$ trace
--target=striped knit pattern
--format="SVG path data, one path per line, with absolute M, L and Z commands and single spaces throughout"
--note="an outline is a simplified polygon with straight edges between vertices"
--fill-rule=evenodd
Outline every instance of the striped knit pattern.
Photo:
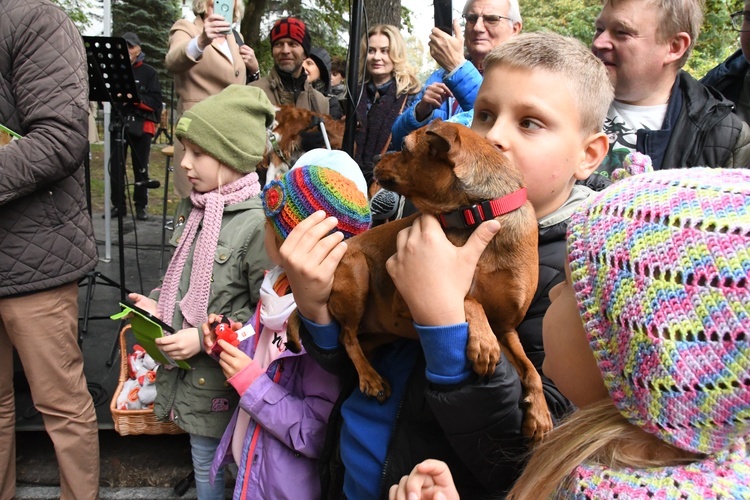
M 609 393 L 621 413 L 632 423 L 674 445 L 693 452 L 712 453 L 725 449 L 748 432 L 750 415 L 750 227 L 750 171 L 696 168 L 671 170 L 630 177 L 591 197 L 570 220 L 568 242 L 569 261 L 578 303 L 591 346 Z
M 750 460 L 747 455 L 747 448 L 744 440 L 740 440 L 729 449 L 710 455 L 703 460 L 682 466 L 664 467 L 648 469 L 612 469 L 599 465 L 584 464 L 576 468 L 567 481 L 554 495 L 554 499 L 621 500 L 677 500 L 742 499 L 750 498 Z
M 337 230 L 343 233 L 346 238 L 359 234 L 369 228 L 371 220 L 366 196 L 359 190 L 353 181 L 333 169 L 316 166 L 305 166 L 292 169 L 279 180 L 273 181 L 266 186 L 262 195 L 265 213 L 279 236 L 284 240 L 297 224 L 318 210 L 324 210 L 328 216 L 335 216 L 338 220 Z

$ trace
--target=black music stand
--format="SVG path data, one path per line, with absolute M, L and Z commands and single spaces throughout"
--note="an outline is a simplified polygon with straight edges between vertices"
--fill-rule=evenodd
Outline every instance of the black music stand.
M 109 123 L 112 141 L 109 163 L 112 176 L 116 176 L 120 183 L 124 184 L 125 169 L 126 163 L 125 159 L 124 136 L 125 119 L 122 107 L 127 104 L 135 106 L 139 101 L 126 41 L 119 37 L 101 37 L 83 36 L 84 44 L 86 49 L 89 77 L 89 99 L 94 101 L 111 102 L 113 120 Z M 125 272 L 123 230 L 123 209 L 117 214 L 119 274 L 119 284 L 96 270 L 87 275 L 87 288 L 84 309 L 84 325 L 82 331 L 87 332 L 89 319 L 108 319 L 109 316 L 90 318 L 89 313 L 95 285 L 100 278 L 105 285 L 120 288 L 120 302 L 125 302 L 128 291 L 125 285 Z M 119 188 L 115 194 L 117 207 L 124 207 L 123 190 Z M 112 366 L 114 357 L 117 351 L 118 339 L 116 338 L 106 365 Z

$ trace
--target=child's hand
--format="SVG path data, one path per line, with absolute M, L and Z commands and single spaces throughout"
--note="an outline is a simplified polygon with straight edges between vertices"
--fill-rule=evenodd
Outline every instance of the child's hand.
M 188 328 L 180 330 L 173 334 L 165 337 L 156 338 L 155 343 L 162 351 L 174 360 L 185 360 L 199 353 L 201 349 L 201 345 L 199 333 L 197 328 Z
M 223 349 L 219 357 L 219 362 L 224 374 L 227 379 L 229 379 L 241 371 L 253 361 L 249 356 L 239 349 L 222 339 L 218 340 L 218 345 Z
M 153 315 L 157 316 L 156 312 L 157 310 L 157 302 L 143 295 L 136 293 L 131 293 L 127 296 L 136 306 Z
M 428 459 L 416 465 L 408 476 L 403 476 L 397 485 L 392 485 L 389 491 L 389 500 L 458 500 L 459 496 L 454 484 L 452 476 L 448 467 L 443 461 Z
M 487 221 L 477 228 L 463 247 L 456 247 L 448 240 L 437 219 L 431 215 L 423 215 L 416 219 L 413 225 L 400 231 L 397 238 L 397 252 L 386 261 L 386 268 L 407 304 L 414 320 L 417 324 L 425 326 L 437 326 L 461 323 L 465 322 L 464 299 L 470 289 L 478 260 L 488 243 L 499 229 L 500 225 L 497 221 Z
M 334 217 L 326 217 L 325 212 L 318 211 L 299 223 L 290 233 L 280 248 L 281 264 L 288 278 L 298 310 L 306 318 L 318 324 L 329 324 L 332 320 L 327 305 L 331 290 L 334 272 L 346 250 L 342 232 L 328 233 L 335 228 L 338 222 Z
M 201 325 L 201 330 L 203 337 L 203 347 L 206 353 L 211 354 L 213 348 L 216 343 L 216 337 L 215 328 L 222 319 L 222 315 L 211 313 L 208 317 L 206 322 Z M 232 329 L 236 331 L 242 327 L 242 323 L 234 321 L 229 318 L 227 318 Z

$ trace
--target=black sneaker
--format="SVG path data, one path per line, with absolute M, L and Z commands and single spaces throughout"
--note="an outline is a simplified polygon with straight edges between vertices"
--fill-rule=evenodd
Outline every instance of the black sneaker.
M 141 221 L 145 221 L 148 220 L 148 215 L 145 208 L 138 208 L 137 206 L 136 211 L 136 219 Z

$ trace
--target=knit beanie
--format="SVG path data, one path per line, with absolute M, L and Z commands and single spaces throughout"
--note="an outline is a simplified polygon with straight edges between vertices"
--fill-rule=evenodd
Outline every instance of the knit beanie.
M 695 168 L 662 171 L 628 177 L 587 200 L 571 218 L 568 231 L 568 256 L 574 289 L 587 336 L 610 396 L 621 413 L 633 424 L 682 449 L 698 453 L 712 453 L 728 448 L 736 439 L 749 433 L 750 409 L 750 171 Z
M 300 222 L 319 210 L 324 210 L 328 216 L 335 216 L 338 220 L 337 230 L 342 232 L 346 238 L 359 234 L 369 228 L 371 221 L 367 198 L 364 178 L 358 165 L 344 151 L 314 150 L 314 155 L 304 154 L 295 164 L 292 169 L 279 179 L 271 181 L 264 189 L 261 195 L 266 216 L 282 240 L 286 238 L 291 230 Z
M 197 103 L 183 114 L 177 124 L 175 132 L 178 138 L 186 139 L 223 164 L 243 173 L 253 172 L 265 153 L 267 140 L 266 128 L 271 125 L 275 117 L 275 109 L 262 89 L 256 87 L 241 85 L 229 85 L 224 90 Z
M 290 38 L 301 45 L 306 56 L 310 53 L 311 45 L 311 39 L 305 23 L 298 19 L 291 17 L 279 18 L 274 24 L 270 33 L 270 42 L 272 47 L 279 39 L 286 38 Z

